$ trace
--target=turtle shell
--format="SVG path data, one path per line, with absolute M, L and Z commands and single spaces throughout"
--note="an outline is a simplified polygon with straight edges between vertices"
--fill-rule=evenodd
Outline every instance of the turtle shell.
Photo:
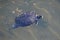
M 15 18 L 15 25 L 16 27 L 19 26 L 23 27 L 28 26 L 34 23 L 36 19 L 36 14 L 33 12 L 28 12 L 24 13 Z

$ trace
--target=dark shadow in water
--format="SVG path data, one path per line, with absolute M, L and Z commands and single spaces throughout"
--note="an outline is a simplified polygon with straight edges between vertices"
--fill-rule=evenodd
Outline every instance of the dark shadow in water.
M 0 33 L 0 37 L 4 37 L 4 34 L 1 30 Z
M 8 0 L 0 0 L 0 3 L 4 4 L 8 2 Z
M 60 0 L 55 0 L 59 3 L 60 3 Z

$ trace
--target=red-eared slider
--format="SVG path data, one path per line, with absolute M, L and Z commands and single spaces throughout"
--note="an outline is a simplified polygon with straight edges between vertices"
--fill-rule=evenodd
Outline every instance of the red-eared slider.
M 24 27 L 32 25 L 34 23 L 36 23 L 36 25 L 40 18 L 41 20 L 42 16 L 40 15 L 38 15 L 34 12 L 26 12 L 24 13 L 23 13 L 15 18 L 15 24 L 11 27 L 13 28 Z

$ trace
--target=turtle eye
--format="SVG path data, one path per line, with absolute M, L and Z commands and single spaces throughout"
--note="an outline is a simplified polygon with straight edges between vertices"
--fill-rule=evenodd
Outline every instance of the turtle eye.
M 41 16 L 37 16 L 37 19 L 41 19 L 43 17 Z

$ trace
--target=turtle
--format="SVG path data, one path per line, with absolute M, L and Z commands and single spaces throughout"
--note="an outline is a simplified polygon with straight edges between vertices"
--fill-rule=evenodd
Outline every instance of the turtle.
M 33 11 L 30 12 L 25 12 L 16 17 L 15 18 L 15 22 L 12 27 L 14 29 L 20 27 L 26 27 L 31 25 L 35 23 L 36 24 L 38 24 L 38 21 L 44 17 L 40 15 L 38 15 Z
M 44 17 L 40 15 L 38 15 L 33 11 L 29 12 L 28 10 L 27 12 L 23 12 L 23 13 L 15 17 L 14 22 L 12 25 L 12 27 L 8 28 L 8 32 L 12 35 L 14 35 L 14 32 L 13 34 L 11 30 L 14 29 L 21 27 L 27 27 L 35 23 L 36 24 L 38 24 L 39 20 L 40 20 Z

